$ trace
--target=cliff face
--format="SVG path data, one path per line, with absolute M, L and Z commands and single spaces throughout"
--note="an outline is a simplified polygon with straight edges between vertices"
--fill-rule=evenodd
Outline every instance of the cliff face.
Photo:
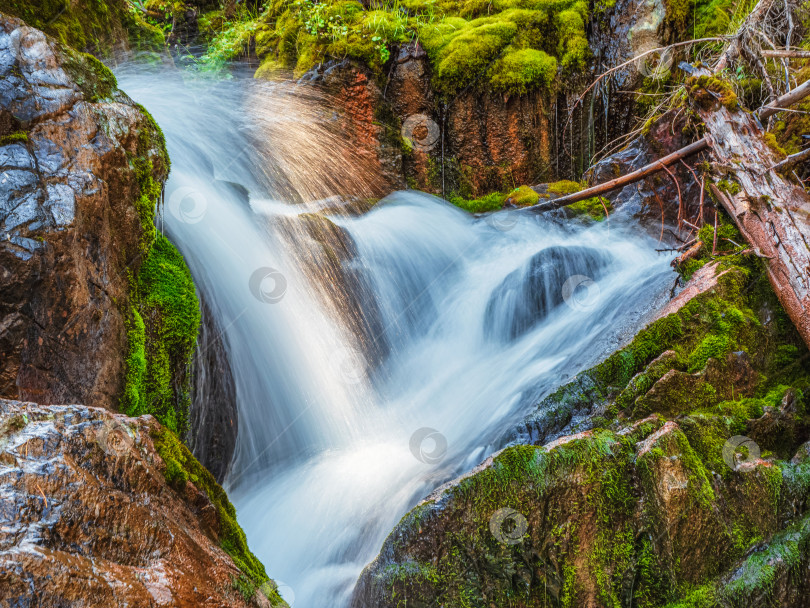
M 651 57 L 647 63 L 629 66 L 613 84 L 595 89 L 582 103 L 575 103 L 587 74 L 627 60 L 636 53 L 659 47 L 660 41 L 672 36 L 667 28 L 669 7 L 657 0 L 614 0 L 594 3 L 492 3 L 442 2 L 437 5 L 414 3 L 395 8 L 349 2 L 274 2 L 257 18 L 243 23 L 246 33 L 241 42 L 262 61 L 256 77 L 273 77 L 288 69 L 310 81 L 313 73 L 326 72 L 337 86 L 335 104 L 358 132 L 369 135 L 361 145 L 399 173 L 410 187 L 468 198 L 562 177 L 579 177 L 594 154 L 610 141 L 629 130 L 637 104 L 633 95 L 613 91 L 634 88 L 647 76 L 665 78 L 673 57 Z M 210 57 L 219 57 L 219 49 L 237 40 L 224 34 Z M 356 86 L 361 81 L 373 86 Z
M 100 409 L 75 405 L 45 406 L 0 399 L 0 574 L 0 605 L 49 607 L 170 606 L 286 607 L 261 567 L 246 547 L 241 530 L 234 529 L 233 508 L 207 471 L 189 461 L 190 456 L 153 417 L 129 418 Z
M 0 395 L 46 403 L 79 402 L 114 408 L 123 388 L 124 360 L 127 344 L 124 313 L 129 299 L 128 273 L 136 273 L 143 260 L 144 246 L 155 239 L 150 210 L 136 207 L 149 184 L 165 180 L 169 167 L 156 126 L 127 96 L 116 89 L 113 75 L 93 57 L 72 51 L 18 20 L 2 16 L 0 22 L 0 154 L 3 176 L 0 182 L 0 273 L 3 277 L 0 288 Z M 145 170 L 138 176 L 131 166 L 137 157 Z
M 71 50 L 18 20 L 4 16 L 0 22 L 0 126 L 0 155 L 3 165 L 1 220 L 0 269 L 5 279 L 0 287 L 0 396 L 27 399 L 42 403 L 80 402 L 135 414 L 152 413 L 178 433 L 186 429 L 190 384 L 187 370 L 195 343 L 200 315 L 194 287 L 184 260 L 156 228 L 152 216 L 170 166 L 162 134 L 150 116 L 116 87 L 115 77 L 94 57 Z

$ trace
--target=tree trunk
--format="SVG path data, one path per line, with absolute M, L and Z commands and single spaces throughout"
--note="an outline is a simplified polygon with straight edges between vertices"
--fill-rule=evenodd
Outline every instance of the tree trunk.
M 762 138 L 763 132 L 750 113 L 742 111 L 730 111 L 717 102 L 711 109 L 696 108 L 706 124 L 709 143 L 713 157 L 741 187 L 737 194 L 725 193 L 714 187 L 713 191 L 749 243 L 766 259 L 767 270 L 770 281 L 780 301 L 806 343 L 810 346 L 810 218 L 810 195 L 771 169 L 777 160 Z

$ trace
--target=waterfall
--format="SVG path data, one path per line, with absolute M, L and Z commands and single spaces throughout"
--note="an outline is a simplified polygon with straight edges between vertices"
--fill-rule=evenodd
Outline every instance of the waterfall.
M 510 210 L 475 218 L 440 199 L 413 191 L 392 193 L 366 213 L 356 213 L 359 202 L 374 194 L 374 167 L 344 143 L 329 106 L 311 87 L 261 83 L 242 79 L 193 81 L 183 73 L 156 73 L 125 65 L 118 73 L 120 87 L 151 111 L 166 134 L 172 165 L 163 212 L 166 231 L 185 256 L 224 344 L 235 387 L 240 428 L 234 458 L 225 483 L 251 546 L 296 608 L 345 607 L 360 570 L 375 556 L 387 534 L 410 507 L 441 484 L 472 468 L 501 446 L 500 439 L 545 394 L 631 337 L 672 281 L 668 258 L 655 254 L 653 243 L 625 217 L 592 226 Z M 336 211 L 327 218 L 316 211 Z

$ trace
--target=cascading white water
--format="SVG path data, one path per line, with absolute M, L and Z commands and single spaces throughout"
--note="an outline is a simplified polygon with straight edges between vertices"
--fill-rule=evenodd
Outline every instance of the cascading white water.
M 402 515 L 435 487 L 471 468 L 501 446 L 502 436 L 542 396 L 628 338 L 672 280 L 667 258 L 656 254 L 647 238 L 618 219 L 591 227 L 510 211 L 477 219 L 434 197 L 410 191 L 392 194 L 363 216 L 333 218 L 357 246 L 354 257 L 346 261 L 368 285 L 361 311 L 347 311 L 347 302 L 326 302 L 310 266 L 300 263 L 306 240 L 286 238 L 279 229 L 279 218 L 295 219 L 302 209 L 284 199 L 310 200 L 335 191 L 328 164 L 308 167 L 318 155 L 353 162 L 336 136 L 323 129 L 318 108 L 244 103 L 248 99 L 302 94 L 245 81 L 184 85 L 180 74 L 153 74 L 128 68 L 119 71 L 119 85 L 151 111 L 166 134 L 173 166 L 166 192 L 165 228 L 184 255 L 224 335 L 238 395 L 239 431 L 236 455 L 226 484 L 251 546 L 297 608 L 346 606 L 357 577 Z M 347 327 L 346 313 L 377 314 L 376 334 L 366 343 Z M 369 177 L 364 170 L 355 186 L 365 196 Z M 385 354 L 378 358 L 369 348 L 382 345 Z M 351 171 L 341 178 L 342 188 L 352 179 Z M 271 141 L 255 136 L 270 131 Z

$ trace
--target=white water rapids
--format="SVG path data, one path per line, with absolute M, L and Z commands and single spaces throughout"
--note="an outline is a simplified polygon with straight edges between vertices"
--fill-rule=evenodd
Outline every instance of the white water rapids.
M 654 244 L 631 221 L 617 217 L 590 227 L 524 213 L 504 212 L 477 219 L 437 198 L 411 191 L 394 193 L 363 216 L 332 218 L 351 236 L 357 251 L 345 262 L 368 286 L 362 311 L 346 311 L 347 302 L 326 302 L 299 250 L 313 242 L 282 237 L 277 219 L 295 222 L 304 202 L 325 195 L 353 179 L 351 151 L 322 129 L 330 114 L 293 101 L 302 93 L 289 86 L 260 84 L 249 81 L 183 83 L 180 73 L 156 73 L 130 67 L 119 71 L 119 86 L 151 112 L 165 132 L 172 163 L 162 218 L 164 229 L 183 254 L 222 331 L 237 389 L 239 431 L 236 452 L 226 485 L 250 545 L 295 608 L 346 607 L 359 572 L 377 554 L 384 539 L 408 509 L 442 483 L 474 467 L 502 445 L 503 436 L 543 396 L 629 338 L 674 279 L 666 257 L 654 253 Z M 372 315 L 377 334 L 365 343 L 349 330 L 341 311 Z M 363 197 L 374 178 L 364 171 L 356 177 L 357 194 Z M 556 252 L 542 264 L 530 265 L 531 258 L 543 250 Z M 534 314 L 538 285 L 544 296 L 541 319 Z

